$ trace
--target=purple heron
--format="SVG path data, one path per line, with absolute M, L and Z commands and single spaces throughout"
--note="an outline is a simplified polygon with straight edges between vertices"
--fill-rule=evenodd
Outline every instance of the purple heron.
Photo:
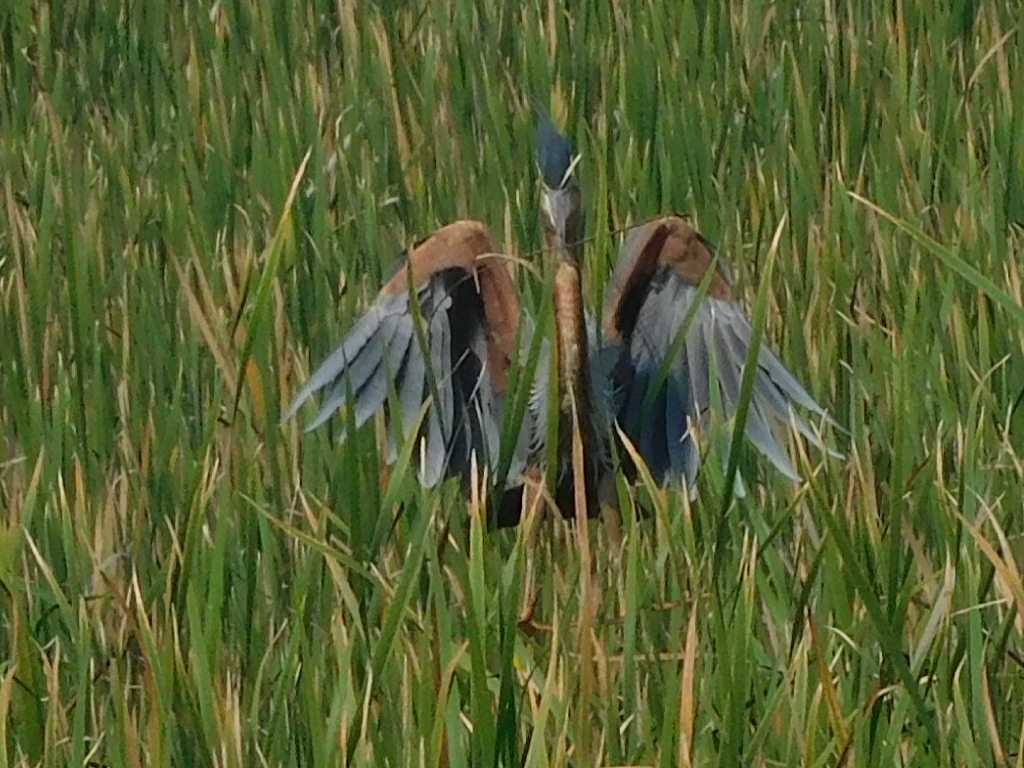
M 658 483 L 677 479 L 692 489 L 701 461 L 695 437 L 717 404 L 730 419 L 739 405 L 744 364 L 751 349 L 752 326 L 734 297 L 729 271 L 710 243 L 683 216 L 664 216 L 629 230 L 609 287 L 600 328 L 585 313 L 582 274 L 583 236 L 582 198 L 570 142 L 542 114 L 538 130 L 536 160 L 542 180 L 541 207 L 547 250 L 554 262 L 554 344 L 541 340 L 531 394 L 520 425 L 505 429 L 513 367 L 526 357 L 535 326 L 522 310 L 517 286 L 486 225 L 465 219 L 443 227 L 412 248 L 403 267 L 383 287 L 364 315 L 297 393 L 284 418 L 289 419 L 313 395 L 323 391 L 320 409 L 306 430 L 315 429 L 341 408 L 350 408 L 357 427 L 383 408 L 393 443 L 401 427 L 415 427 L 421 482 L 429 487 L 452 475 L 469 482 L 473 462 L 497 476 L 502 437 L 509 441 L 507 471 L 494 488 L 490 523 L 500 526 L 517 525 L 528 486 L 537 484 L 546 457 L 555 456 L 548 497 L 566 518 L 574 515 L 578 489 L 583 491 L 587 513 L 594 514 L 614 472 L 616 421 Z M 775 434 L 780 427 L 790 426 L 823 451 L 829 450 L 798 409 L 834 423 L 771 349 L 760 346 L 744 428 L 745 435 L 785 476 L 798 481 L 800 476 Z M 582 477 L 573 469 L 573 443 L 583 447 Z M 549 403 L 558 409 L 549 425 Z

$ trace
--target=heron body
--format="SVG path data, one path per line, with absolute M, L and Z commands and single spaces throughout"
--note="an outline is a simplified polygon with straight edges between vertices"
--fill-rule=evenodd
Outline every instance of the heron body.
M 714 404 L 721 404 L 726 420 L 735 414 L 752 333 L 742 309 L 733 300 L 732 284 L 724 263 L 685 217 L 667 216 L 631 229 L 626 238 L 609 288 L 600 330 L 586 316 L 582 280 L 583 223 L 581 197 L 570 144 L 545 117 L 538 129 L 537 163 L 543 182 L 541 205 L 548 252 L 554 260 L 554 345 L 543 340 L 529 407 L 521 424 L 505 427 L 511 369 L 529 350 L 534 326 L 523 313 L 514 281 L 485 224 L 464 220 L 445 226 L 413 248 L 404 267 L 386 283 L 366 313 L 296 395 L 284 418 L 290 418 L 312 395 L 323 391 L 320 410 L 308 428 L 316 428 L 340 408 L 350 408 L 357 427 L 383 408 L 387 419 L 393 461 L 399 436 L 417 440 L 421 483 L 430 486 L 451 475 L 469 483 L 472 465 L 490 468 L 493 488 L 492 522 L 500 526 L 517 524 L 524 499 L 538 496 L 527 486 L 539 480 L 547 451 L 549 405 L 555 405 L 553 487 L 550 495 L 561 514 L 572 518 L 581 502 L 587 515 L 597 512 L 600 485 L 613 475 L 612 444 L 617 422 L 657 481 L 693 485 L 701 462 L 695 436 L 708 423 Z M 828 450 L 798 409 L 832 420 L 769 348 L 761 345 L 745 426 L 745 436 L 791 479 L 800 479 L 775 431 L 789 424 L 817 447 Z M 497 477 L 502 437 L 513 442 L 504 452 L 512 458 L 505 477 Z

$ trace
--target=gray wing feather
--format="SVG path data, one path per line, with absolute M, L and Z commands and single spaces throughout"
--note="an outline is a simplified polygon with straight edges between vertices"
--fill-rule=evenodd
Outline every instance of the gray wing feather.
M 335 349 L 316 370 L 296 395 L 292 403 L 283 416 L 283 421 L 292 418 L 298 410 L 312 395 L 335 382 L 366 349 L 370 342 L 379 339 L 379 332 L 384 319 L 397 313 L 407 312 L 408 306 L 408 297 L 399 295 L 382 297 L 375 302 L 345 338 L 344 342 Z M 368 352 L 367 361 L 375 360 L 375 354 L 383 354 L 383 345 L 376 342 Z M 352 380 L 352 390 L 356 391 L 362 382 Z M 345 403 L 343 399 L 335 405 L 335 409 Z M 370 366 L 371 373 L 375 366 Z
M 400 423 L 397 428 L 393 425 L 388 431 L 388 448 L 387 461 L 392 464 L 398 456 L 398 441 L 406 438 L 411 432 L 425 398 L 424 389 L 426 366 L 418 339 L 413 338 L 410 343 L 408 352 L 399 376 L 398 401 Z
M 730 418 L 734 415 L 738 402 L 740 393 L 742 362 L 738 369 L 730 354 L 729 346 L 723 342 L 723 324 L 714 317 L 709 324 L 704 325 L 704 342 L 709 347 L 712 367 L 705 375 L 717 376 L 723 405 L 726 418 Z
M 837 458 L 842 455 L 828 447 L 821 437 L 793 407 L 794 403 L 804 405 L 794 397 L 792 388 L 783 389 L 768 372 L 767 366 L 762 362 L 766 353 L 789 377 L 793 377 L 769 348 L 762 347 L 759 357 L 759 366 L 754 385 L 754 399 L 759 409 L 765 417 L 784 423 L 791 423 L 796 430 L 817 448 L 824 451 Z M 745 335 L 737 331 L 738 322 L 729 323 L 729 330 L 734 336 L 733 344 L 738 344 L 745 357 L 749 344 L 749 326 L 744 318 L 740 317 L 748 331 Z M 832 418 L 812 399 L 813 407 L 805 406 L 828 423 L 836 425 Z M 806 394 L 802 386 L 796 383 L 800 390 Z
M 521 307 L 508 278 L 479 265 L 470 249 L 483 248 L 491 238 L 481 224 L 462 221 L 441 230 L 410 257 L 410 269 L 420 282 L 412 295 L 391 280 L 360 320 L 299 390 L 283 418 L 290 419 L 312 397 L 320 392 L 324 398 L 308 430 L 321 425 L 340 409 L 350 409 L 352 422 L 358 427 L 383 409 L 387 427 L 387 460 L 392 463 L 398 456 L 398 441 L 412 440 L 422 484 L 431 487 L 447 476 L 468 477 L 474 454 L 481 468 L 497 470 L 502 432 L 513 432 L 513 454 L 508 474 L 501 480 L 510 486 L 520 484 L 530 456 L 533 409 L 528 407 L 522 424 L 511 430 L 505 424 L 509 333 L 516 334 L 523 349 L 529 349 L 532 326 L 518 319 Z M 488 369 L 492 363 L 501 367 L 496 372 Z M 444 253 L 447 246 L 463 250 Z
M 763 375 L 768 377 L 771 381 L 786 398 L 806 409 L 822 417 L 831 425 L 836 426 L 834 421 L 806 390 L 769 347 L 762 343 L 758 356 L 758 363 Z M 748 321 L 738 310 L 734 310 L 728 326 L 744 350 L 749 349 L 752 331 Z
M 676 475 L 683 475 L 688 464 L 688 421 L 685 405 L 688 394 L 686 382 L 685 359 L 680 359 L 681 364 L 668 377 L 665 403 L 666 439 L 670 471 Z
M 753 398 L 748 409 L 745 425 L 745 434 L 758 449 L 769 458 L 780 471 L 792 480 L 799 482 L 801 478 L 792 464 L 784 449 L 779 443 L 765 419 L 755 389 Z M 748 347 L 739 342 L 738 337 L 730 331 L 731 323 L 721 317 L 715 328 L 715 336 L 721 368 L 721 372 L 735 389 L 732 395 L 735 399 L 730 405 L 728 415 L 732 416 L 738 403 L 739 393 Z
M 432 403 L 427 415 L 428 426 L 423 449 L 423 459 L 420 469 L 421 483 L 428 487 L 436 485 L 443 475 L 447 448 L 451 433 L 452 418 L 450 332 L 447 315 L 442 311 L 436 311 L 429 322 L 431 370 L 428 374 L 433 376 L 433 387 L 428 386 L 425 391 L 426 396 L 436 395 L 438 400 Z
M 355 407 L 354 420 L 357 427 L 362 426 L 383 404 L 388 395 L 389 384 L 400 369 L 411 339 L 413 330 L 410 322 L 404 317 L 389 316 L 381 326 L 387 339 L 385 349 L 375 369 L 360 387 L 355 396 Z
M 711 319 L 708 313 L 695 317 L 685 343 L 688 367 L 690 371 L 692 410 L 690 414 L 696 425 L 703 426 L 706 422 L 711 400 L 710 380 L 709 375 L 711 363 L 706 338 L 707 326 Z
M 660 280 L 653 284 L 639 313 L 627 352 L 631 370 L 621 412 L 624 429 L 636 445 L 656 480 L 662 481 L 667 474 L 680 475 L 689 481 L 694 478 L 698 462 L 690 429 L 694 414 L 689 352 L 684 344 L 679 344 L 674 359 L 667 359 L 680 326 L 676 315 L 684 298 L 682 284 L 674 280 Z
M 690 429 L 706 425 L 717 392 L 726 419 L 735 416 L 752 333 L 749 323 L 736 303 L 703 296 L 674 360 L 667 359 L 699 292 L 670 268 L 662 268 L 650 282 L 625 349 L 620 350 L 620 365 L 626 368 L 624 389 L 619 400 L 619 416 L 657 480 L 671 473 L 692 484 L 700 462 Z M 796 405 L 834 423 L 767 345 L 762 345 L 757 356 L 758 367 L 744 430 L 747 438 L 788 478 L 800 480 L 789 455 L 776 436 L 774 427 L 790 424 L 817 447 L 834 454 L 795 409 Z
M 639 426 L 638 448 L 656 477 L 660 479 L 668 468 L 668 450 L 666 432 L 668 428 L 665 411 L 666 397 L 664 389 L 660 388 L 652 395 L 650 391 L 658 371 L 657 350 L 666 349 L 664 334 L 665 326 L 652 320 L 660 305 L 662 297 L 659 292 L 652 295 L 650 302 L 642 311 L 638 320 L 633 344 L 636 375 L 630 394 L 630 414 L 632 422 Z
M 690 373 L 685 345 L 681 345 L 674 359 L 667 361 L 667 376 L 665 384 L 665 434 L 668 457 L 667 471 L 678 476 L 688 472 L 688 468 L 694 463 L 691 459 L 694 449 L 693 442 L 689 432 L 689 412 L 692 408 L 688 402 L 692 396 L 690 390 Z M 664 302 L 678 303 L 682 285 L 679 281 L 668 281 L 662 292 Z M 663 332 L 663 349 L 671 349 L 675 335 L 668 326 Z

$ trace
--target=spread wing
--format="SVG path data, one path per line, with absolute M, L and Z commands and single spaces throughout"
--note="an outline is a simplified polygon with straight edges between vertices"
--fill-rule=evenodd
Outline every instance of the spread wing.
M 713 247 L 684 218 L 664 217 L 633 229 L 626 238 L 606 301 L 604 335 L 620 350 L 614 376 L 619 389 L 618 414 L 621 425 L 659 482 L 676 475 L 692 486 L 701 460 L 694 442 L 694 430 L 707 423 L 712 406 L 720 403 L 728 420 L 737 410 L 744 368 L 751 342 L 751 325 L 740 307 L 733 301 L 729 275 L 719 264 L 702 298 L 699 287 L 708 270 L 715 268 Z M 744 435 L 786 476 L 797 481 L 800 477 L 774 431 L 778 426 L 791 424 L 815 446 L 828 450 L 794 405 L 832 421 L 772 350 L 762 343 L 757 356 L 757 367 Z
M 413 249 L 406 264 L 384 287 L 365 314 L 298 392 L 284 418 L 291 418 L 314 394 L 323 393 L 319 411 L 306 429 L 315 429 L 341 408 L 350 408 L 357 428 L 385 407 L 390 445 L 389 461 L 395 461 L 397 439 L 417 424 L 425 405 L 427 410 L 418 430 L 421 483 L 430 487 L 446 476 L 468 476 L 473 453 L 480 467 L 497 465 L 510 369 L 518 337 L 529 334 L 529 327 L 522 328 L 519 294 L 487 228 L 478 222 L 460 221 L 442 228 Z M 528 452 L 527 426 L 517 442 L 508 477 L 520 475 Z

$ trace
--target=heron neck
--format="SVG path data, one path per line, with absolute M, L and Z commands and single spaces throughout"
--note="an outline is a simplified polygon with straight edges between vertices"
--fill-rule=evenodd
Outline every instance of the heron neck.
M 571 413 L 570 409 L 573 398 L 582 412 L 589 403 L 583 401 L 589 398 L 588 353 L 580 270 L 577 264 L 568 260 L 559 260 L 556 270 L 554 296 L 558 373 L 560 392 L 560 410 Z
M 585 320 L 580 268 L 572 262 L 559 260 L 555 276 L 554 301 L 555 308 L 558 408 L 558 432 L 559 478 L 555 493 L 556 502 L 562 514 L 568 517 L 573 516 L 576 483 L 582 479 L 589 515 L 597 501 L 597 438 L 595 432 L 593 390 L 590 374 L 588 342 Z M 582 444 L 585 470 L 584 478 L 575 478 L 572 467 L 573 441 L 577 436 Z

